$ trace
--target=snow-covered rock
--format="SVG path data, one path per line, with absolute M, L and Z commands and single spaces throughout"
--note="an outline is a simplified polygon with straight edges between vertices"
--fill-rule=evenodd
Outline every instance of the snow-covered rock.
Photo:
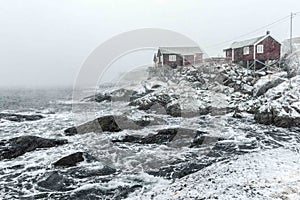
M 262 77 L 255 83 L 254 88 L 254 92 L 253 90 L 254 96 L 260 96 L 266 93 L 268 90 L 277 86 L 285 80 L 287 76 L 287 73 L 285 72 L 278 72 L 280 73 L 270 74 Z
M 277 126 L 284 127 L 300 126 L 300 111 L 299 107 L 300 103 L 299 104 L 300 98 L 300 89 L 299 85 L 300 81 L 300 75 L 285 81 L 277 86 L 267 91 L 264 98 L 261 99 L 262 104 L 255 115 L 255 120 L 260 123 L 265 124 L 273 124 Z

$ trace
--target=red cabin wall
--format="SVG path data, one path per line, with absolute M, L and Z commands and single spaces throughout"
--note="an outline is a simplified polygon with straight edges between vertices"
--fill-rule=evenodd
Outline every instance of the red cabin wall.
M 271 37 L 270 36 L 266 38 L 266 39 L 256 45 L 263 45 L 263 53 L 257 53 L 257 48 L 255 49 L 256 55 L 256 59 L 259 60 L 265 61 L 266 60 L 271 60 L 278 59 L 280 58 L 281 50 L 281 44 L 279 43 Z
M 243 60 L 243 48 L 236 48 L 238 49 L 234 49 L 234 62 L 238 62 Z
M 176 57 L 176 61 L 169 61 L 169 55 L 176 55 L 174 54 L 164 54 L 163 57 L 163 61 L 164 65 L 167 65 L 173 67 L 179 66 L 188 65 L 196 63 L 201 63 L 203 59 L 202 54 L 200 53 L 198 53 L 194 55 L 185 55 L 183 61 L 183 56 L 177 54 Z
M 180 55 L 176 55 L 176 61 L 169 61 L 169 55 L 175 55 L 173 54 L 164 54 L 163 57 L 163 64 L 166 65 L 173 67 L 180 66 L 182 66 L 183 60 L 181 56 Z
M 264 49 L 263 53 L 257 53 L 257 48 L 254 48 L 254 46 L 249 46 L 249 54 L 245 55 L 243 53 L 243 47 L 235 49 L 234 50 L 234 55 L 232 55 L 232 49 L 226 49 L 225 51 L 227 60 L 232 60 L 232 56 L 234 56 L 234 62 L 247 61 L 253 61 L 254 59 L 254 52 L 255 54 L 255 59 L 263 61 L 270 60 L 279 59 L 281 55 L 281 44 L 274 39 L 270 36 L 266 38 L 261 42 L 256 45 L 263 45 Z
M 225 51 L 226 56 L 225 54 L 225 56 L 227 60 L 232 60 L 232 49 L 228 49 L 226 50 Z
M 184 58 L 184 65 L 187 65 L 194 64 L 194 55 L 185 55 Z
M 249 54 L 244 55 L 243 53 L 243 59 L 242 57 L 243 62 L 244 61 L 250 61 L 254 60 L 253 54 L 254 52 L 254 46 L 249 46 Z M 242 47 L 242 52 L 243 52 L 243 48 Z M 241 61 L 240 59 L 239 61 Z

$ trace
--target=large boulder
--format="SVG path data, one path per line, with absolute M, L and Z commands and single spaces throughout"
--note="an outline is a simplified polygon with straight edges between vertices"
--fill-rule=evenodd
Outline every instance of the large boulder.
M 285 72 L 279 72 L 281 73 L 276 73 L 272 75 L 267 75 L 262 77 L 258 80 L 254 86 L 254 90 L 253 92 L 254 96 L 259 96 L 263 95 L 270 89 L 276 87 L 283 82 L 284 82 L 285 78 L 287 77 L 287 73 Z
M 59 167 L 70 167 L 75 166 L 79 163 L 83 161 L 88 162 L 88 163 L 98 161 L 95 157 L 85 152 L 75 152 L 60 159 L 54 163 L 53 164 L 54 166 Z
M 122 139 L 111 140 L 113 141 L 111 142 L 127 142 L 145 144 L 164 144 L 169 142 L 172 141 L 175 136 L 176 136 L 178 129 L 166 129 L 158 131 L 158 133 L 153 135 L 149 135 L 145 137 L 135 136 L 131 135 L 127 135 Z
M 154 134 L 150 134 L 146 136 L 131 135 L 127 135 L 122 138 L 118 139 L 114 139 L 111 141 L 115 143 L 118 142 L 127 142 L 131 143 L 148 144 L 163 144 L 174 147 L 187 147 L 191 145 L 196 137 L 203 132 L 197 130 L 182 128 L 169 128 L 165 129 L 159 130 Z
M 276 87 L 270 89 L 265 93 L 264 98 L 262 98 L 260 106 L 257 110 L 255 114 L 254 119 L 259 123 L 268 125 L 273 124 L 273 125 L 286 128 L 296 126 L 300 126 L 300 105 L 299 101 L 300 97 L 300 90 L 299 86 L 300 80 L 300 75 L 285 81 Z
M 65 175 L 58 171 L 53 171 L 46 174 L 45 175 L 46 177 L 42 180 L 37 183 L 38 186 L 48 190 L 56 191 L 60 191 L 63 192 L 72 190 L 76 188 L 75 185 L 76 183 L 72 178 Z
M 8 140 L 4 140 L 0 141 L 0 160 L 5 159 L 10 159 L 15 158 L 24 154 L 27 152 L 33 151 L 39 148 L 48 148 L 57 146 L 62 145 L 67 143 L 67 140 L 52 139 L 48 139 L 35 136 L 21 136 L 19 137 L 13 138 Z
M 39 120 L 45 117 L 41 115 L 28 115 L 18 114 L 4 113 L 0 113 L 0 119 L 3 119 L 16 122 L 30 121 L 34 121 Z
M 94 187 L 85 187 L 81 189 L 74 191 L 70 196 L 66 196 L 66 198 L 61 198 L 64 199 L 69 199 L 76 200 L 89 199 L 93 200 L 100 199 L 115 199 L 117 200 L 126 199 L 130 193 L 132 193 L 137 190 L 138 190 L 144 187 L 141 185 L 126 185 L 122 186 L 119 186 L 114 188 Z
M 167 94 L 163 93 L 156 93 L 154 94 L 150 94 L 129 103 L 129 106 L 138 106 L 136 107 L 140 110 L 148 110 L 155 105 L 159 105 L 166 108 L 167 104 L 171 103 L 174 98 L 174 96 L 171 96 Z
M 190 146 L 191 147 L 201 147 L 209 145 L 213 145 L 219 141 L 224 140 L 223 138 L 214 136 L 210 136 L 207 132 L 199 131 L 198 130 Z
M 68 167 L 75 166 L 76 164 L 85 160 L 84 157 L 84 152 L 77 152 L 72 154 L 71 154 L 60 159 L 54 163 L 53 164 L 54 166 L 61 167 Z
M 256 114 L 255 112 L 254 118 L 256 122 L 267 125 L 271 125 L 271 124 L 279 127 L 288 128 L 296 126 L 300 126 L 300 113 L 293 108 L 288 106 L 284 107 L 272 107 L 269 109 L 260 109 Z
M 155 176 L 163 177 L 167 179 L 178 179 L 188 175 L 196 172 L 210 165 L 215 161 L 210 159 L 204 158 L 203 160 L 199 161 L 200 160 L 192 161 L 194 160 L 190 161 L 182 162 L 174 164 L 171 164 L 167 166 L 161 167 L 160 169 L 156 170 L 150 170 L 146 172 L 149 174 Z
M 140 98 L 156 90 L 152 89 L 150 90 L 146 90 L 143 92 L 138 92 L 134 90 L 122 88 L 119 89 L 113 90 L 112 92 L 100 93 L 87 97 L 82 100 L 87 101 L 94 101 L 100 103 L 100 102 L 109 101 L 123 101 L 127 102 L 132 101 L 136 99 Z
M 155 117 L 145 116 L 140 119 L 133 120 L 123 115 L 119 115 L 113 116 L 114 115 L 110 115 L 106 116 L 100 117 L 92 121 L 83 124 L 76 127 L 71 127 L 67 129 L 64 131 L 66 135 L 82 134 L 86 133 L 95 132 L 117 132 L 121 131 L 125 129 L 134 130 L 142 129 L 146 126 L 157 125 L 165 124 L 165 121 L 161 119 Z

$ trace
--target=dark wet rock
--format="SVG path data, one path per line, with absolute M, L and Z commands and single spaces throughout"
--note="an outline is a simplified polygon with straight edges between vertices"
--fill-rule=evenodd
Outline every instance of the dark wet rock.
M 3 119 L 16 122 L 30 121 L 34 121 L 39 120 L 45 117 L 41 115 L 30 115 L 14 114 L 4 113 L 0 113 L 0 119 Z
M 91 97 L 90 96 L 90 100 L 92 100 L 101 103 L 99 102 L 107 101 L 111 101 L 112 98 L 111 95 L 107 94 L 96 94 L 95 96 Z
M 285 140 L 281 138 L 286 138 L 291 139 L 293 138 L 289 136 L 291 135 L 287 135 L 284 133 L 277 133 L 282 131 L 276 130 L 277 131 L 271 130 L 266 131 L 266 132 L 258 134 L 254 132 L 250 132 L 245 136 L 248 138 L 255 138 L 255 141 L 249 142 L 252 143 L 253 143 L 253 147 L 256 146 L 261 146 L 264 148 L 274 148 L 283 147 L 283 141 L 285 141 Z M 248 145 L 249 146 L 251 144 L 248 144 Z
M 22 136 L 14 138 L 7 140 L 3 140 L 1 141 L 0 152 L 0 160 L 3 159 L 10 159 L 15 158 L 24 154 L 27 152 L 33 151 L 39 148 L 48 148 L 57 146 L 62 145 L 67 143 L 67 140 L 52 139 L 48 139 L 35 136 Z
M 154 85 L 150 88 L 152 89 L 156 89 L 162 87 L 161 85 L 157 84 Z
M 235 111 L 232 116 L 234 118 L 240 119 L 244 117 L 243 116 L 241 112 Z
M 118 120 L 115 119 L 118 117 L 110 116 L 104 116 L 106 117 L 101 117 L 97 119 L 98 122 L 103 132 L 104 131 L 113 132 L 117 132 L 121 131 L 121 129 L 117 123 L 118 123 Z M 124 116 L 124 120 L 129 121 L 125 118 Z
M 20 164 L 18 165 L 14 165 L 10 167 L 8 167 L 8 169 L 12 169 L 17 170 L 18 169 L 22 169 L 26 166 Z
M 267 110 L 257 111 L 254 116 L 255 121 L 261 124 L 270 125 L 274 125 L 279 127 L 288 128 L 296 126 L 300 126 L 300 117 L 296 116 L 282 115 L 280 114 L 280 110 L 272 107 L 271 109 Z M 297 113 L 297 111 L 292 108 L 286 108 L 286 109 L 285 112 L 288 113 L 293 113 L 291 112 Z M 284 109 L 285 109 L 285 108 L 281 108 Z
M 204 145 L 213 145 L 219 141 L 224 140 L 223 138 L 219 137 L 209 136 L 207 132 L 199 131 L 197 131 L 197 133 L 195 137 L 190 146 L 191 147 L 202 147 Z
M 183 162 L 176 164 L 163 167 L 158 170 L 148 171 L 147 173 L 151 175 L 156 176 L 163 177 L 169 179 L 176 179 L 181 178 L 188 175 L 196 172 L 204 168 L 209 166 L 215 162 L 217 161 L 212 159 L 206 158 L 205 158 L 201 161 L 189 161 Z
M 79 167 L 71 168 L 65 172 L 68 175 L 77 178 L 85 178 L 95 176 L 100 176 L 109 175 L 115 173 L 117 170 L 111 167 L 105 165 L 101 168 L 97 169 L 93 168 L 91 169 L 84 167 Z M 53 165 L 57 167 L 70 167 L 75 166 L 80 162 L 84 161 L 89 163 L 98 161 L 96 158 L 85 152 L 77 152 L 62 158 L 54 163 Z
M 75 189 L 74 185 L 77 183 L 71 179 L 73 178 L 70 178 L 62 174 L 58 171 L 52 171 L 54 172 L 50 172 L 44 180 L 42 180 L 37 183 L 38 186 L 48 190 L 57 191 L 67 191 Z
M 239 151 L 238 146 L 237 144 L 231 141 L 220 141 L 222 142 L 217 142 L 210 152 L 207 155 L 211 157 L 223 157 L 230 156 L 238 154 Z
M 174 117 L 181 117 L 181 108 L 180 104 L 176 103 L 177 104 L 174 104 L 167 106 L 166 111 L 167 114 Z
M 76 127 L 72 127 L 65 129 L 64 132 L 66 135 L 74 135 L 78 133 L 78 132 Z
M 260 112 L 258 111 L 254 116 L 255 121 L 262 124 L 269 125 L 274 123 L 275 110 L 271 109 L 269 111 L 265 110 L 267 111 L 260 111 Z
M 84 157 L 84 152 L 77 152 L 72 154 L 71 154 L 60 159 L 54 163 L 53 164 L 54 166 L 59 167 L 68 167 L 75 166 L 76 164 L 85 160 Z
M 144 137 L 137 136 L 127 135 L 122 139 L 118 140 L 119 139 L 113 140 L 111 141 L 114 142 L 127 142 L 145 144 L 163 144 L 172 141 L 175 136 L 176 136 L 177 132 L 177 130 L 175 129 L 167 129 L 163 130 L 160 130 L 157 134 L 151 135 Z
M 71 176 L 71 177 L 78 178 L 87 178 L 97 176 L 105 176 L 110 175 L 116 173 L 117 170 L 111 167 L 105 165 L 101 168 L 97 169 L 91 169 L 83 167 L 72 168 L 67 171 L 67 174 Z
M 142 137 L 144 136 L 131 135 L 127 135 L 120 139 L 115 139 L 111 141 L 115 143 L 120 142 L 138 143 L 141 144 L 163 144 L 168 145 L 174 147 L 178 147 L 187 146 L 191 145 L 192 141 L 196 137 L 197 133 L 200 134 L 200 131 L 195 130 L 191 129 L 179 128 L 168 128 L 170 129 L 165 129 L 159 130 L 156 134 L 152 134 Z
M 129 194 L 137 190 L 142 188 L 142 185 L 134 185 L 132 186 L 121 186 L 114 188 L 110 189 L 106 189 L 98 187 L 95 187 L 86 189 L 78 190 L 71 194 L 70 196 L 62 197 L 59 199 L 70 199 L 77 200 L 88 199 L 92 200 L 105 199 L 109 199 L 120 200 L 128 197 Z
M 156 117 L 150 117 L 146 116 L 141 119 L 135 120 L 129 118 L 125 116 L 118 116 L 108 115 L 110 116 L 106 116 L 100 117 L 94 120 L 78 126 L 69 128 L 64 131 L 66 135 L 82 134 L 92 132 L 118 132 L 127 129 L 132 130 L 136 130 L 141 129 L 146 126 L 157 125 L 165 124 L 165 121 Z
M 208 107 L 199 107 L 199 115 L 206 115 L 210 113 L 212 109 L 211 106 L 206 106 Z

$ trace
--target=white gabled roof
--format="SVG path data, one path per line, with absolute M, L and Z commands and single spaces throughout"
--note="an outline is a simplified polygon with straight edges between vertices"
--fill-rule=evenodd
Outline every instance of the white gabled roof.
M 160 52 L 163 54 L 173 54 L 188 55 L 192 55 L 196 53 L 203 53 L 199 47 L 159 47 Z
M 265 38 L 269 36 L 270 35 L 266 35 L 262 36 L 254 38 L 247 40 L 236 42 L 232 43 L 231 48 L 234 49 L 243 47 L 248 46 L 254 45 L 259 42 L 265 39 Z

